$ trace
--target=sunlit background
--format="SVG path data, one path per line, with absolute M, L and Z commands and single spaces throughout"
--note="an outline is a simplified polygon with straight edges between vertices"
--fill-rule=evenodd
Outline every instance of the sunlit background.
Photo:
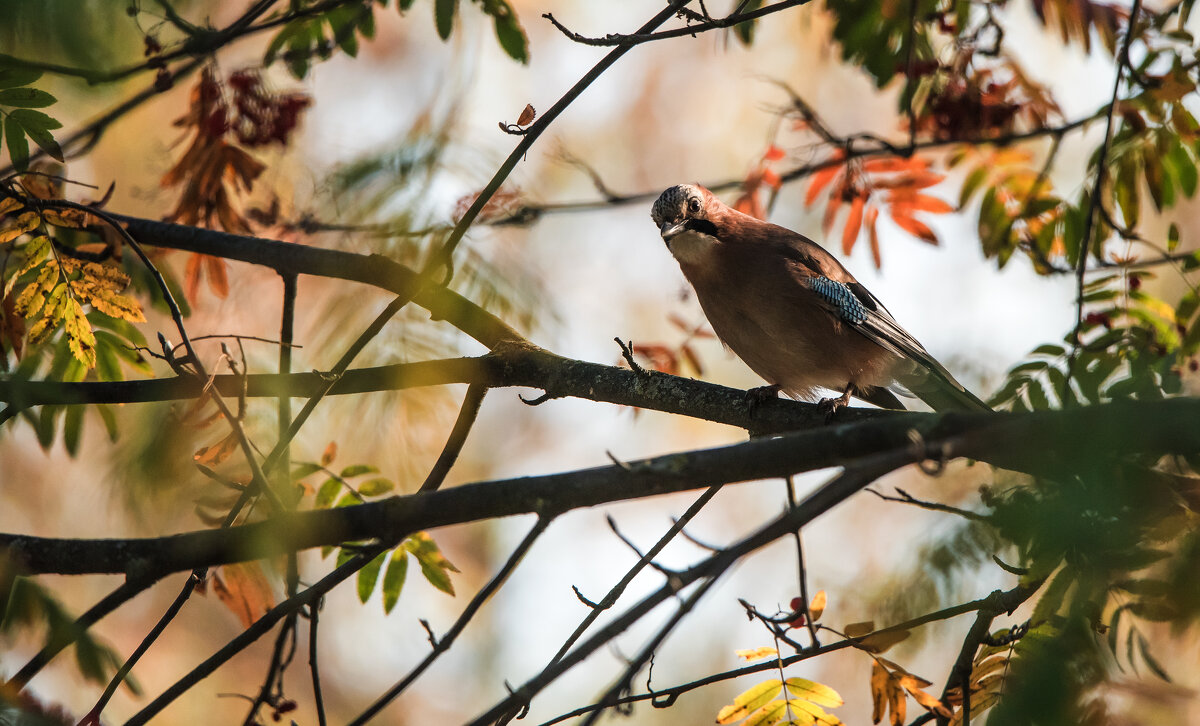
M 352 59 L 339 53 L 298 82 L 277 65 L 265 76 L 276 90 L 305 90 L 315 99 L 292 149 L 270 152 L 259 187 L 279 194 L 283 216 L 352 224 L 388 221 L 414 229 L 449 222 L 459 201 L 479 190 L 517 141 L 496 126 L 515 121 L 526 104 L 545 110 L 606 52 L 570 42 L 539 16 L 545 11 L 586 36 L 632 31 L 660 7 L 660 2 L 513 2 L 530 38 L 530 65 L 515 64 L 497 46 L 488 20 L 471 9 L 448 44 L 434 34 L 432 2 L 419 0 L 407 15 L 377 11 L 377 36 Z M 773 82 L 783 82 L 809 101 L 838 134 L 865 131 L 897 138 L 896 88 L 880 93 L 828 43 L 828 18 L 817 3 L 768 17 L 749 49 L 722 32 L 637 47 L 587 90 L 537 143 L 504 187 L 525 202 L 601 200 L 585 164 L 615 193 L 651 193 L 681 182 L 715 183 L 744 178 L 772 142 L 789 152 L 783 169 L 825 157 L 814 136 L 775 127 L 788 96 Z M 621 355 L 613 338 L 674 346 L 687 336 L 670 318 L 701 324 L 704 317 L 649 219 L 649 201 L 549 216 L 528 227 L 473 227 L 460 250 L 460 290 L 498 311 L 534 342 L 564 356 L 614 365 Z M 638 558 L 610 530 L 605 517 L 645 550 L 699 494 L 695 492 L 567 513 L 554 522 L 509 583 L 482 611 L 452 650 L 378 720 L 384 724 L 438 724 L 468 721 L 539 671 L 587 611 L 570 586 L 598 600 Z M 1072 279 L 1039 277 L 1019 258 L 999 272 L 982 255 L 971 215 L 933 219 L 941 246 L 927 245 L 883 222 L 881 270 L 862 243 L 843 261 L 966 386 L 986 397 L 1013 363 L 1037 344 L 1061 338 L 1074 320 Z M 137 405 L 122 410 L 123 439 L 113 446 L 91 420 L 78 457 L 40 449 L 29 426 L 11 427 L 0 442 L 0 530 L 63 537 L 145 536 L 201 528 L 192 504 L 209 486 L 190 466 L 190 452 L 218 437 L 214 429 L 162 433 L 169 406 Z M 830 595 L 824 622 L 835 627 L 874 617 L 880 625 L 1013 584 L 999 569 L 940 573 L 920 558 L 960 534 L 956 518 L 881 501 L 864 492 L 803 531 L 810 587 Z M 453 599 L 411 575 L 395 611 L 385 618 L 379 597 L 362 606 L 349 584 L 330 595 L 320 620 L 321 666 L 331 724 L 352 718 L 407 672 L 429 649 L 422 618 L 441 634 L 534 522 L 527 516 L 433 532 L 459 574 Z M 491 391 L 449 484 L 579 468 L 744 440 L 745 432 L 718 425 L 567 398 L 526 407 L 511 388 Z M 371 463 L 412 491 L 441 449 L 465 387 L 328 399 L 294 445 L 294 460 L 313 460 L 334 440 L 338 464 Z M 739 666 L 734 650 L 774 644 L 760 625 L 747 621 L 738 597 L 772 613 L 798 594 L 794 543 L 782 539 L 728 573 L 666 642 L 655 657 L 650 686 L 662 688 Z M 102 188 L 117 182 L 109 210 L 155 218 L 169 210 L 177 192 L 158 185 L 181 148 L 181 132 L 168 123 L 184 111 L 190 79 L 121 120 L 67 175 Z M 30 2 L 0 8 L 0 46 L 75 63 L 108 66 L 138 61 L 141 33 L 110 2 Z M 1067 119 L 1094 110 L 1111 94 L 1112 63 L 1047 37 L 1024 2 L 1005 10 L 1006 42 L 1030 75 L 1052 87 Z M 296 370 L 326 369 L 389 298 L 362 286 L 301 278 Z M 240 631 L 238 620 L 212 596 L 195 597 L 133 672 L 147 695 L 158 693 Z M 189 333 L 278 336 L 280 280 L 267 270 L 234 264 L 227 299 L 203 291 L 188 322 Z M 272 638 L 265 638 L 169 707 L 163 723 L 220 723 L 240 719 L 265 674 Z M 669 603 L 537 697 L 525 723 L 540 723 L 599 697 L 674 607 Z M 734 541 L 777 515 L 786 492 L 780 481 L 727 486 L 687 530 L 695 539 L 718 546 Z M 363 365 L 485 352 L 418 310 L 390 324 L 358 361 Z M 848 702 L 838 713 L 847 724 L 870 722 L 869 657 L 849 649 L 788 669 L 836 688 Z M 934 625 L 888 655 L 940 687 L 970 621 L 968 617 Z M 105 619 L 96 630 L 123 656 L 130 653 L 183 584 L 178 574 Z M 147 76 L 101 88 L 46 77 L 68 131 L 149 82 Z M 755 681 L 751 677 L 688 693 L 669 711 L 638 705 L 632 723 L 712 723 L 719 708 Z M 958 465 L 936 480 L 905 470 L 879 484 L 969 507 L 990 472 Z M 31 683 L 32 691 L 78 715 L 90 709 L 101 689 L 80 680 L 66 654 Z M 291 241 L 416 258 L 411 240 L 352 234 L 265 231 Z M 820 239 L 820 209 L 805 209 L 805 181 L 785 185 L 774 202 L 770 220 Z M 695 342 L 706 380 L 744 389 L 762 382 L 712 339 Z M 120 583 L 117 577 L 44 578 L 79 613 Z M 1067 141 L 1051 180 L 1065 194 L 1078 189 L 1090 146 Z M 298 722 L 314 723 L 304 648 L 289 668 L 286 694 L 299 702 Z M 187 17 L 223 25 L 243 10 L 241 2 L 180 3 Z M 255 38 L 220 53 L 224 73 L 260 62 L 266 38 Z M 29 637 L 0 652 L 0 673 L 11 675 L 41 644 Z M 272 442 L 273 402 L 258 401 L 248 419 L 262 446 Z M 706 551 L 680 538 L 659 559 L 666 567 L 687 567 Z M 145 703 L 123 689 L 105 713 L 116 724 Z M 251 370 L 272 370 L 277 352 L 271 345 L 247 342 Z M 629 604 L 661 584 L 662 575 L 647 570 L 621 600 Z M 313 582 L 333 564 L 309 552 L 301 560 L 302 581 Z M 953 176 L 931 192 L 956 204 L 959 179 Z M 821 471 L 798 480 L 802 493 L 832 475 Z M 218 344 L 205 342 L 206 365 L 217 367 Z M 164 256 L 182 270 L 183 253 Z

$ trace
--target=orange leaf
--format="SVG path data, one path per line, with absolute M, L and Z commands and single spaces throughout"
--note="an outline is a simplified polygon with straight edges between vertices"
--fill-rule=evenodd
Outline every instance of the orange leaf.
M 331 441 L 327 446 L 321 455 L 320 462 L 322 466 L 327 466 L 333 462 L 336 457 L 338 449 L 336 441 Z
M 785 156 L 784 151 L 772 143 L 768 148 L 763 157 L 765 161 L 777 161 L 782 160 Z
M 896 190 L 888 195 L 888 200 L 893 209 L 902 208 L 904 213 L 909 214 L 920 211 L 936 214 L 943 214 L 953 212 L 954 207 L 940 198 L 907 190 Z
M 229 292 L 229 286 L 227 274 L 227 265 L 226 261 L 218 257 L 206 255 L 204 258 L 208 275 L 210 289 L 219 297 L 223 299 L 227 297 Z
M 865 201 L 863 196 L 856 196 L 851 204 L 850 211 L 846 221 L 842 239 L 842 249 L 844 254 L 849 255 L 858 237 L 861 227 L 863 216 L 863 209 Z
M 868 229 L 870 246 L 875 266 L 877 269 L 881 269 L 881 255 L 877 227 L 877 220 L 879 212 L 878 207 L 872 206 L 866 212 L 865 223 Z
M 835 164 L 814 173 L 811 180 L 810 185 L 805 198 L 805 207 L 812 206 L 812 205 L 823 189 L 827 187 L 844 169 L 844 165 L 840 164 Z M 834 155 L 834 159 L 840 159 L 843 154 L 840 151 Z
M 886 157 L 869 159 L 861 163 L 863 170 L 872 173 L 892 173 L 922 169 L 926 168 L 926 163 L 918 157 L 907 159 L 892 156 Z
M 273 592 L 260 566 L 255 562 L 224 565 L 221 569 L 225 578 L 216 573 L 213 579 L 214 591 L 223 603 L 237 616 L 244 626 L 248 627 L 265 614 L 274 604 Z
M 186 296 L 190 301 L 195 302 L 197 298 L 199 285 L 202 273 L 202 255 L 198 253 L 194 253 L 188 259 L 185 270 L 184 281 L 184 287 Z
M 733 208 L 744 213 L 759 219 L 765 220 L 766 215 L 765 208 L 760 201 L 757 189 L 754 189 L 745 193 L 735 201 Z
M 934 245 L 938 245 L 938 240 L 935 234 L 927 225 L 904 212 L 893 209 L 891 213 L 892 218 L 895 223 L 906 231 L 922 240 Z
M 780 177 L 776 172 L 769 168 L 764 168 L 762 171 L 762 182 L 774 189 L 778 189 L 781 187 L 782 181 Z
M 842 202 L 842 198 L 840 194 L 832 193 L 829 197 L 822 223 L 822 227 L 823 235 L 827 237 L 832 229 L 838 210 Z

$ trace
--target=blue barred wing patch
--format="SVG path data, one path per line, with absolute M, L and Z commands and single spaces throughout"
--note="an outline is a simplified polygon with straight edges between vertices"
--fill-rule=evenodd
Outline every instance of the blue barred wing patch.
M 847 285 L 822 276 L 817 276 L 806 278 L 807 286 L 827 302 L 832 305 L 841 319 L 854 324 L 860 324 L 867 320 L 868 311 Z

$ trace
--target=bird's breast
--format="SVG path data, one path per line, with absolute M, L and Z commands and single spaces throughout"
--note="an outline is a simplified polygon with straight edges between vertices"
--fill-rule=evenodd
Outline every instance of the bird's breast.
M 718 241 L 715 237 L 704 233 L 689 230 L 679 234 L 667 241 L 668 247 L 674 257 L 681 263 L 692 266 L 703 267 L 713 264 L 713 252 Z

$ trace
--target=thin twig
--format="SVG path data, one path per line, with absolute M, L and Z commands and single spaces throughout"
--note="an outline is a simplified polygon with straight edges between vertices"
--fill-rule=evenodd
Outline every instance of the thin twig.
M 496 574 L 476 595 L 468 604 L 450 629 L 437 641 L 432 650 L 420 663 L 362 713 L 350 722 L 350 726 L 360 726 L 373 718 L 409 686 L 441 655 L 450 649 L 456 639 L 483 605 L 507 580 L 537 539 L 549 525 L 554 517 L 540 517 L 509 557 L 503 566 Z
M 472 383 L 468 388 L 463 400 L 459 415 L 439 457 L 431 469 L 418 491 L 433 491 L 439 488 L 456 461 L 476 420 L 484 397 L 489 389 L 486 385 L 479 383 Z

